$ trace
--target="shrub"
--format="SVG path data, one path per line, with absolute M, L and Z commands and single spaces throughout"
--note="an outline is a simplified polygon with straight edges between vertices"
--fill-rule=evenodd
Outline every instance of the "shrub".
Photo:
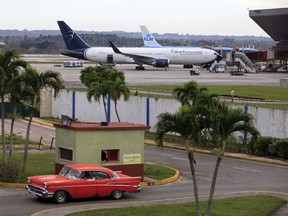
M 268 156 L 270 155 L 269 148 L 269 144 L 270 146 L 273 142 L 274 138 L 272 137 L 258 137 L 260 138 L 256 141 L 255 146 L 255 154 L 259 156 Z
M 284 159 L 288 159 L 288 139 L 280 139 L 270 145 L 269 146 L 269 151 L 271 156 L 278 157 Z
M 21 165 L 19 163 L 15 162 L 6 162 L 6 163 L 2 161 L 1 163 L 0 161 L 0 181 L 7 182 L 17 182 L 18 178 L 19 179 L 21 172 Z

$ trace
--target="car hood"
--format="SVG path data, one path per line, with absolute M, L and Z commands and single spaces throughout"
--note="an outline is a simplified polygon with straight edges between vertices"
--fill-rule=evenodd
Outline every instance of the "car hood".
M 66 181 L 70 179 L 67 178 L 62 176 L 56 175 L 42 175 L 40 176 L 33 176 L 29 177 L 30 179 L 30 184 L 41 186 L 42 186 L 45 184 L 43 183 L 48 184 L 53 183 L 54 185 L 54 183 L 58 184 L 56 183 L 61 183 Z

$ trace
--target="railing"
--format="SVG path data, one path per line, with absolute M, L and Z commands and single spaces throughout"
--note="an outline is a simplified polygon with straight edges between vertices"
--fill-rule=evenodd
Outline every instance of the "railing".
M 234 59 L 234 61 L 239 62 L 242 67 L 248 72 L 256 72 L 256 70 L 253 64 L 249 58 L 247 57 L 245 53 L 241 52 L 235 52 Z

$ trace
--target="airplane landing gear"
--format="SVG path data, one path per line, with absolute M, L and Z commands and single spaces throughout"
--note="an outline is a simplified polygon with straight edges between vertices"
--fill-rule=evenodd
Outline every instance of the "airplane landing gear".
M 135 70 L 145 70 L 145 67 L 141 66 L 137 66 L 136 65 Z

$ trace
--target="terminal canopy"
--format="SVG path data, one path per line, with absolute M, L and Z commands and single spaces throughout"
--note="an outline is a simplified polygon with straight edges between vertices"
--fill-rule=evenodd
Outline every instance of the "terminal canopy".
M 249 13 L 249 17 L 255 21 L 274 41 L 288 41 L 288 30 L 287 26 L 288 14 L 288 8 L 281 8 L 277 9 L 268 9 L 250 10 Z

